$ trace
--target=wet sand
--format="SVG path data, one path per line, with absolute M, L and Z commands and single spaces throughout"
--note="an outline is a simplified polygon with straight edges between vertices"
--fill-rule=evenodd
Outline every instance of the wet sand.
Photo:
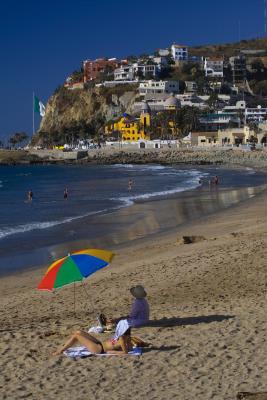
M 82 400 L 92 398 L 101 400 L 112 399 L 179 399 L 184 400 L 201 399 L 234 400 L 238 391 L 267 391 L 266 296 L 267 289 L 266 266 L 267 244 L 267 192 L 233 206 L 233 207 L 182 225 L 146 240 L 141 239 L 130 246 L 119 249 L 111 266 L 98 272 L 86 281 L 87 297 L 82 286 L 76 285 L 76 316 L 73 311 L 73 287 L 67 287 L 52 293 L 38 292 L 35 288 L 46 269 L 29 270 L 23 273 L 1 278 L 0 282 L 1 312 L 0 375 L 1 399 L 73 399 Z M 151 345 L 140 358 L 130 357 L 87 358 L 75 361 L 65 357 L 53 358 L 49 356 L 75 328 L 87 328 L 95 323 L 95 317 L 100 311 L 113 316 L 123 315 L 128 312 L 131 300 L 128 289 L 134 284 L 143 284 L 146 288 L 151 308 L 152 325 L 133 331 Z M 184 235 L 201 236 L 206 239 L 193 244 L 181 244 Z
M 135 242 L 147 240 L 177 229 L 177 228 L 206 215 L 214 213 L 242 202 L 259 194 L 266 188 L 265 184 L 237 188 L 216 186 L 209 187 L 207 183 L 198 189 L 187 191 L 168 199 L 157 199 L 146 202 L 138 202 L 132 205 L 109 213 L 82 218 L 77 222 L 57 226 L 53 228 L 53 235 L 49 229 L 33 231 L 33 240 L 29 240 L 29 235 L 11 236 L 6 239 L 0 250 L 1 263 L 0 268 L 0 276 L 9 273 L 13 273 L 19 270 L 51 264 L 55 260 L 64 256 L 70 252 L 78 251 L 82 248 L 94 247 L 107 248 L 117 251 L 122 247 L 127 247 Z M 13 249 L 17 247 L 19 241 L 19 251 L 14 253 Z M 53 244 L 56 236 L 58 244 Z

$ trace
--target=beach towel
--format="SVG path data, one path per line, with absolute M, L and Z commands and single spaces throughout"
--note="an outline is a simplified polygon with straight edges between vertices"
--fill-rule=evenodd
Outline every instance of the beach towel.
M 97 326 L 93 326 L 88 329 L 88 333 L 100 334 L 103 333 L 112 333 L 112 330 L 108 329 L 106 329 L 106 327 Z
M 88 333 L 96 333 L 94 334 L 102 333 L 104 332 L 104 328 L 101 326 L 91 326 L 93 327 L 89 328 Z
M 115 355 L 116 357 L 116 354 L 109 354 L 105 353 L 103 354 L 99 354 L 91 353 L 86 347 L 82 346 L 77 346 L 79 347 L 73 347 L 68 349 L 64 352 L 64 356 L 65 355 L 72 358 L 83 358 L 91 356 L 111 356 Z M 132 351 L 127 354 L 124 355 L 126 356 L 138 356 L 142 355 L 142 348 L 135 347 Z

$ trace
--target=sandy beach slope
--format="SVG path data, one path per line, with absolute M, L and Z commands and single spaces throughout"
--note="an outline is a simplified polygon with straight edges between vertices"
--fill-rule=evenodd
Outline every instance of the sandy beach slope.
M 71 286 L 53 293 L 38 292 L 35 288 L 46 268 L 2 278 L 0 282 L 1 311 L 0 374 L 0 399 L 70 399 L 123 400 L 127 399 L 234 400 L 238 391 L 267 391 L 266 295 L 267 289 L 266 257 L 267 253 L 267 194 L 263 193 L 256 198 L 181 228 L 175 233 L 155 238 L 121 250 L 110 267 L 99 272 L 85 282 L 90 300 L 78 284 L 76 293 L 77 315 L 73 315 L 73 291 Z M 75 328 L 87 328 L 95 323 L 95 317 L 99 311 L 115 316 L 127 313 L 131 301 L 128 288 L 139 283 L 145 285 L 149 295 L 153 325 L 137 330 L 135 334 L 152 344 L 140 358 L 130 357 L 87 358 L 75 361 L 64 357 L 54 358 L 49 355 Z M 203 235 L 206 240 L 193 244 L 179 244 L 179 239 L 184 235 Z

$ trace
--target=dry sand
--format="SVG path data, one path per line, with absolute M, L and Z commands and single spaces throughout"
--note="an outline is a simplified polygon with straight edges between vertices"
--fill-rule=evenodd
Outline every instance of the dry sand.
M 235 399 L 238 391 L 258 392 L 267 390 L 266 297 L 267 286 L 266 271 L 267 237 L 267 194 L 264 193 L 237 206 L 181 228 L 176 232 L 121 250 L 110 267 L 100 271 L 85 282 L 89 298 L 78 284 L 76 292 L 77 314 L 73 315 L 73 290 L 70 286 L 51 294 L 34 290 L 46 269 L 29 271 L 0 279 L 1 296 L 0 399 L 77 399 L 122 400 L 131 399 L 226 400 Z M 65 357 L 54 358 L 49 355 L 75 328 L 87 328 L 95 323 L 95 317 L 100 310 L 108 315 L 118 316 L 128 312 L 131 300 L 128 287 L 140 283 L 147 288 L 154 326 L 139 329 L 134 333 L 152 344 L 140 358 L 119 356 L 73 360 Z M 193 235 L 204 236 L 206 240 L 191 244 L 181 244 L 181 235 Z

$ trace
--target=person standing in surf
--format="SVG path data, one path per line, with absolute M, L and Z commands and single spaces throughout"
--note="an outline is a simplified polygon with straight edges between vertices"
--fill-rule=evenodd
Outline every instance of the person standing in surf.
M 28 197 L 28 201 L 31 202 L 32 202 L 33 198 L 33 192 L 31 188 L 28 192 L 28 196 L 26 197 Z
M 134 183 L 132 179 L 129 179 L 128 184 L 128 191 L 131 191 Z

